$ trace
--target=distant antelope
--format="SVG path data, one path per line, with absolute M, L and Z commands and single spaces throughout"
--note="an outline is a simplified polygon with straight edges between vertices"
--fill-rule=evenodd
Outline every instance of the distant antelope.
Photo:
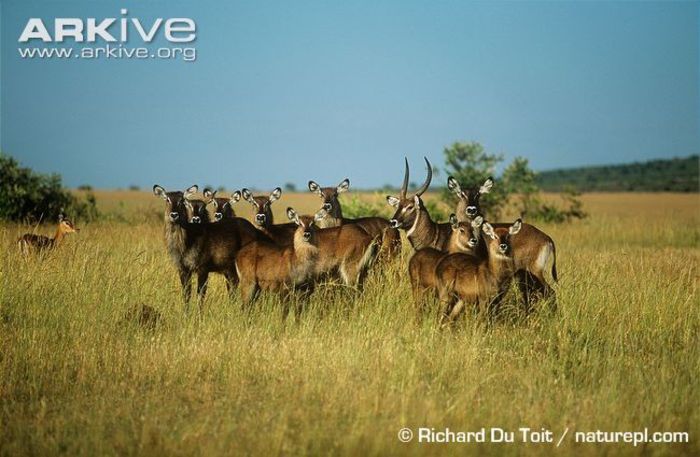
M 533 299 L 555 297 L 554 291 L 545 278 L 545 272 L 550 258 L 552 259 L 551 276 L 557 282 L 556 257 L 556 250 L 554 242 L 551 237 L 530 224 L 524 223 L 519 235 L 513 239 L 512 248 L 516 271 L 515 277 L 528 309 Z M 469 221 L 482 213 L 478 197 L 489 192 L 493 185 L 493 178 L 489 177 L 482 185 L 471 189 L 463 190 L 457 181 L 451 175 L 448 179 L 448 187 L 459 199 L 456 210 L 457 217 L 461 221 Z M 499 223 L 493 223 L 493 228 L 506 228 L 509 224 Z
M 233 205 L 241 199 L 241 192 L 238 190 L 232 193 L 230 198 L 220 197 L 217 196 L 217 190 L 204 189 L 203 193 L 207 206 L 213 207 L 214 212 L 213 217 L 213 221 L 219 221 L 223 219 L 228 219 L 236 217 L 236 214 L 234 210 Z
M 241 194 L 244 200 L 248 201 L 253 207 L 254 213 L 254 219 L 256 227 L 261 230 L 274 240 L 278 244 L 286 246 L 292 245 L 294 234 L 297 229 L 297 224 L 293 223 L 278 224 L 274 224 L 274 220 L 271 205 L 281 197 L 282 189 L 278 187 L 273 190 L 269 196 L 253 196 L 251 192 L 246 188 L 241 189 Z
M 438 250 L 433 248 L 424 248 L 417 251 L 409 261 L 409 272 L 415 304 L 419 309 L 424 307 L 424 297 L 427 292 L 437 293 L 436 265 L 449 254 L 458 253 L 470 254 L 478 258 L 486 257 L 485 248 L 481 239 L 481 225 L 484 219 L 479 216 L 471 222 L 459 222 L 454 214 L 450 215 L 451 235 L 445 251 Z
M 236 267 L 240 280 L 241 298 L 244 306 L 253 303 L 259 291 L 285 292 L 285 315 L 287 314 L 288 294 L 294 291 L 296 287 L 310 281 L 315 271 L 315 265 L 319 257 L 319 249 L 314 217 L 306 216 L 300 216 L 291 208 L 287 208 L 287 216 L 297 227 L 293 237 L 293 244 L 289 246 L 281 246 L 270 241 L 258 241 L 250 243 L 239 251 L 236 261 Z
M 213 224 L 190 223 L 187 216 L 193 213 L 193 204 L 187 199 L 197 192 L 197 185 L 192 186 L 184 192 L 177 191 L 169 192 L 159 185 L 154 185 L 153 193 L 165 201 L 165 236 L 168 252 L 177 269 L 183 290 L 183 298 L 187 304 L 191 297 L 191 280 L 193 273 L 197 275 L 197 291 L 201 304 L 205 296 L 208 275 L 214 271 L 225 275 L 229 292 L 239 283 L 235 267 L 235 259 L 240 248 L 253 241 L 269 238 L 256 229 L 250 222 L 241 218 L 225 219 Z
M 339 194 L 348 191 L 350 183 L 346 177 L 337 187 L 320 187 L 316 182 L 312 180 L 308 182 L 308 187 L 310 191 L 317 194 L 323 202 L 322 207 L 326 212 L 327 216 L 318 225 L 323 228 L 334 227 L 346 224 L 357 224 L 371 235 L 377 237 L 380 255 L 385 255 L 392 258 L 400 254 L 401 248 L 401 241 L 399 232 L 396 228 L 392 228 L 388 220 L 380 217 L 364 217 L 353 219 L 343 217 L 341 206 L 338 198 Z
M 80 229 L 76 228 L 73 223 L 62 214 L 59 214 L 57 228 L 54 237 L 52 238 L 46 236 L 26 233 L 17 240 L 20 251 L 27 256 L 31 251 L 42 252 L 52 250 L 60 244 L 66 234 L 71 233 L 79 232 Z
M 450 254 L 440 260 L 435 270 L 437 280 L 439 297 L 445 308 L 444 314 L 447 319 L 453 321 L 467 305 L 476 305 L 482 316 L 489 316 L 489 308 L 491 304 L 498 301 L 512 279 L 515 269 L 511 242 L 521 230 L 522 223 L 519 218 L 515 223 L 507 227 L 494 228 L 488 222 L 484 222 L 482 226 L 486 248 L 486 256 L 482 258 L 460 253 Z
M 390 222 L 392 227 L 406 230 L 406 235 L 413 248 L 417 250 L 430 247 L 442 251 L 446 250 L 452 231 L 450 223 L 437 223 L 432 220 L 429 213 L 425 207 L 421 198 L 422 194 L 428 189 L 432 178 L 432 168 L 430 162 L 424 157 L 427 167 L 427 178 L 423 185 L 418 189 L 412 197 L 407 197 L 407 190 L 409 179 L 409 168 L 407 159 L 405 163 L 405 174 L 399 197 L 387 196 L 387 201 L 396 211 Z

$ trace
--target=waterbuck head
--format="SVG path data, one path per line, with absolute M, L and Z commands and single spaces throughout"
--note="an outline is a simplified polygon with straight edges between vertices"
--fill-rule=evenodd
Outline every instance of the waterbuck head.
M 298 215 L 293 208 L 289 207 L 287 210 L 287 217 L 298 226 L 297 230 L 295 233 L 295 244 L 298 242 L 316 245 L 316 222 L 325 216 L 318 213 L 314 216 Z
M 253 196 L 247 188 L 242 188 L 241 193 L 242 197 L 252 205 L 255 213 L 254 216 L 254 220 L 257 225 L 261 227 L 268 227 L 273 224 L 273 216 L 271 208 L 272 203 L 278 200 L 281 196 L 282 192 L 281 188 L 278 187 L 273 190 L 269 196 Z
M 452 234 L 450 241 L 451 247 L 454 251 L 461 252 L 474 252 L 480 243 L 481 235 L 481 227 L 484 221 L 482 216 L 478 216 L 469 222 L 460 222 L 455 214 L 451 214 L 449 219 L 450 225 L 451 223 Z
M 390 196 L 386 197 L 388 204 L 395 208 L 395 214 L 389 222 L 393 228 L 400 228 L 407 229 L 413 226 L 417 219 L 420 211 L 423 207 L 423 203 L 420 197 L 429 187 L 432 177 L 432 168 L 428 159 L 424 157 L 427 167 L 427 176 L 425 181 L 422 186 L 416 190 L 414 196 L 407 196 L 407 191 L 409 180 L 409 167 L 407 159 L 405 159 L 405 171 L 403 183 L 398 197 Z
M 187 221 L 194 224 L 209 223 L 211 220 L 207 208 L 207 204 L 205 201 L 198 199 L 193 199 L 185 198 L 184 203 L 186 210 L 187 216 Z
M 489 193 L 493 185 L 494 181 L 492 177 L 488 177 L 481 186 L 474 187 L 467 189 L 462 189 L 458 182 L 454 177 L 450 176 L 447 181 L 448 189 L 456 195 L 459 199 L 457 207 L 457 212 L 460 219 L 466 216 L 466 218 L 471 219 L 481 213 L 479 202 L 481 195 Z
M 522 224 L 521 219 L 517 219 L 513 224 L 508 227 L 501 227 L 495 228 L 487 222 L 483 223 L 482 228 L 488 248 L 489 255 L 492 256 L 504 258 L 512 258 L 511 237 L 517 234 L 521 230 Z
M 212 207 L 214 212 L 213 215 L 213 219 L 217 222 L 223 219 L 228 219 L 236 217 L 233 205 L 241 199 L 241 192 L 237 190 L 238 191 L 233 192 L 230 198 L 222 197 L 217 197 L 217 190 L 204 189 L 203 193 L 206 205 Z
M 175 191 L 167 192 L 162 186 L 154 185 L 153 188 L 153 194 L 165 200 L 165 213 L 166 221 L 174 222 L 183 221 L 189 221 L 192 216 L 191 212 L 188 214 L 187 200 L 198 191 L 198 185 L 193 185 L 183 192 L 181 191 Z
M 342 214 L 340 204 L 338 200 L 339 194 L 348 191 L 350 183 L 348 178 L 346 178 L 335 187 L 320 187 L 316 182 L 312 180 L 308 182 L 308 187 L 310 191 L 317 194 L 322 199 L 322 208 L 327 213 L 336 217 L 338 217 Z
M 65 217 L 65 216 L 62 212 L 58 217 L 59 230 L 64 234 L 69 233 L 75 233 L 80 231 L 80 229 L 75 227 L 72 221 Z

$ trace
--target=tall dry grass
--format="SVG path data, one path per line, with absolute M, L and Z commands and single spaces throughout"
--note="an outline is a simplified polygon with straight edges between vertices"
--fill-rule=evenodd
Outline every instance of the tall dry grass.
M 571 433 L 557 452 L 564 454 L 691 455 L 700 453 L 700 366 L 698 282 L 698 198 L 685 195 L 611 195 L 586 197 L 590 219 L 569 225 L 543 227 L 557 242 L 559 312 L 553 316 L 541 309 L 525 319 L 511 297 L 509 317 L 487 329 L 470 317 L 453 331 L 440 330 L 433 319 L 416 320 L 406 273 L 408 247 L 400 263 L 371 275 L 365 292 L 358 296 L 338 285 L 321 286 L 298 321 L 281 319 L 281 308 L 275 297 L 264 297 L 250 314 L 241 313 L 238 298 L 229 303 L 221 277 L 213 277 L 203 313 L 185 312 L 175 271 L 165 254 L 159 200 L 145 195 L 121 206 L 107 194 L 100 199 L 130 223 L 117 222 L 89 224 L 46 259 L 21 259 L 13 242 L 26 227 L 2 225 L 0 237 L 0 455 L 181 455 L 395 454 L 551 455 L 553 445 L 402 444 L 396 439 L 399 428 L 424 426 L 438 429 L 473 430 L 484 427 L 588 430 L 690 431 L 690 444 L 596 445 L 574 443 Z M 128 310 L 143 303 L 159 311 L 162 322 L 152 330 L 126 317 Z M 305 213 L 320 204 L 313 195 L 284 196 L 278 211 L 290 204 Z M 241 214 L 251 210 L 240 204 Z

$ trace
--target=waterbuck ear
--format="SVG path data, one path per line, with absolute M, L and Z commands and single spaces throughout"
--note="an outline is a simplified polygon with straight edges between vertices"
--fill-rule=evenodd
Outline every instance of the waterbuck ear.
M 386 199 L 389 205 L 393 207 L 398 207 L 400 201 L 398 198 L 391 196 L 386 196 Z
M 65 217 L 63 213 L 60 213 L 58 216 L 58 222 L 62 222 L 63 221 Z
M 509 233 L 510 235 L 514 235 L 518 233 L 521 230 L 522 226 L 522 221 L 521 219 L 517 219 L 509 228 Z
M 167 199 L 168 199 L 166 190 L 162 187 L 158 185 L 154 185 L 153 187 L 153 191 L 154 195 L 155 195 L 162 198 L 162 199 L 167 201 Z
M 282 192 L 281 188 L 277 187 L 272 192 L 269 197 L 269 201 L 272 202 L 277 201 L 281 196 Z
M 243 188 L 241 191 L 241 196 L 242 194 L 243 199 L 253 204 L 255 204 L 252 198 L 252 194 L 251 193 L 247 188 Z
M 216 191 L 213 191 L 207 188 L 205 188 L 203 192 L 204 197 L 208 200 L 212 200 L 215 197 Z
M 456 179 L 454 177 L 450 176 L 449 176 L 447 181 L 447 185 L 449 190 L 457 195 L 460 195 L 462 191 L 460 186 Z
M 481 227 L 484 222 L 484 220 L 482 216 L 478 216 L 472 220 L 471 224 L 474 229 L 477 229 Z
M 420 198 L 418 195 L 414 195 L 414 203 L 416 208 L 420 208 L 422 207 L 422 203 Z
M 345 192 L 349 190 L 350 183 L 348 178 L 346 178 L 337 186 L 336 191 L 339 194 L 343 192 Z
M 196 185 L 194 185 L 185 190 L 184 194 L 184 198 L 187 199 L 193 195 L 198 191 L 198 186 Z
M 315 181 L 311 180 L 308 183 L 308 187 L 311 192 L 316 192 L 322 195 L 322 192 L 320 187 Z
M 454 213 L 450 215 L 449 220 L 449 221 L 451 225 L 454 230 L 458 229 L 459 225 L 459 221 L 458 221 L 456 216 Z
M 240 201 L 241 197 L 241 191 L 236 190 L 236 191 L 233 192 L 229 201 L 232 204 L 236 202 Z
M 484 194 L 489 193 L 494 183 L 493 178 L 489 176 L 479 190 L 479 194 Z
M 481 226 L 483 233 L 484 233 L 493 239 L 497 239 L 497 237 L 492 226 L 487 222 L 484 222 L 482 226 Z
M 294 209 L 288 206 L 287 211 L 287 217 L 291 220 L 300 225 L 300 223 L 298 215 Z
M 317 212 L 315 213 L 314 217 L 314 221 L 318 222 L 323 220 L 323 219 L 327 217 L 328 214 L 326 210 L 322 208 Z

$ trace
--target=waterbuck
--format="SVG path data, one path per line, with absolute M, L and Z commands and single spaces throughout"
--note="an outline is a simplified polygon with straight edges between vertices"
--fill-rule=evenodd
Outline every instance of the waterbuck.
M 438 250 L 430 247 L 417 250 L 409 262 L 409 272 L 414 300 L 419 309 L 424 309 L 424 298 L 427 293 L 437 294 L 437 279 L 435 271 L 437 264 L 450 253 L 461 253 L 470 254 L 480 258 L 486 256 L 484 245 L 480 242 L 481 236 L 480 232 L 483 218 L 479 216 L 471 222 L 459 222 L 454 214 L 450 215 L 451 235 L 445 251 Z
M 432 220 L 420 196 L 429 188 L 432 178 L 432 168 L 428 159 L 424 157 L 427 167 L 427 177 L 423 185 L 417 189 L 412 197 L 407 197 L 407 188 L 409 180 L 409 166 L 406 158 L 405 163 L 405 171 L 403 183 L 398 197 L 390 196 L 386 197 L 388 204 L 395 208 L 395 214 L 389 222 L 395 228 L 406 230 L 406 235 L 413 248 L 417 250 L 429 247 L 441 251 L 446 250 L 452 232 L 451 223 L 437 223 Z
M 293 244 L 289 246 L 281 246 L 269 241 L 256 241 L 248 244 L 239 251 L 236 261 L 236 267 L 240 280 L 241 299 L 244 306 L 249 305 L 253 302 L 260 291 L 284 292 L 283 300 L 285 303 L 284 314 L 287 314 L 289 296 L 297 287 L 306 283 L 313 277 L 316 263 L 319 257 L 319 249 L 314 218 L 307 216 L 300 216 L 291 208 L 287 208 L 287 216 L 297 227 L 293 237 Z
M 251 192 L 246 188 L 241 189 L 241 194 L 244 200 L 248 201 L 253 207 L 254 213 L 254 219 L 256 227 L 265 233 L 278 244 L 284 246 L 289 246 L 293 244 L 293 238 L 298 226 L 294 223 L 274 224 L 274 220 L 271 205 L 281 197 L 282 192 L 281 188 L 277 187 L 271 192 L 269 196 L 253 196 Z
M 165 238 L 168 252 L 177 269 L 183 290 L 183 297 L 187 304 L 191 299 L 191 280 L 193 273 L 197 275 L 197 291 L 201 304 L 204 298 L 209 273 L 216 272 L 224 274 L 229 292 L 239 283 L 235 267 L 235 258 L 240 248 L 253 241 L 263 239 L 269 239 L 246 220 L 241 218 L 226 219 L 212 224 L 191 223 L 188 219 L 192 212 L 192 206 L 188 199 L 198 190 L 196 185 L 190 187 L 184 192 L 179 191 L 167 192 L 162 186 L 154 185 L 153 193 L 165 201 Z
M 237 190 L 232 193 L 230 198 L 220 197 L 217 196 L 217 190 L 211 190 L 207 188 L 203 192 L 206 205 L 213 208 L 213 215 L 211 216 L 213 221 L 219 221 L 223 219 L 230 219 L 236 217 L 236 214 L 234 210 L 233 205 L 241 199 L 241 192 Z
M 528 311 L 533 300 L 553 297 L 552 306 L 556 306 L 554 303 L 555 293 L 545 278 L 545 273 L 551 257 L 551 276 L 557 282 L 556 255 L 555 244 L 551 237 L 532 225 L 524 223 L 519 235 L 513 239 L 512 248 L 516 272 L 515 276 Z M 480 196 L 489 192 L 493 185 L 493 178 L 489 178 L 480 186 L 464 190 L 451 175 L 448 179 L 448 188 L 459 198 L 456 210 L 457 217 L 461 221 L 469 221 L 478 215 L 482 214 L 479 202 Z M 506 228 L 509 224 L 501 223 L 493 223 L 493 228 Z
M 487 222 L 482 223 L 482 231 L 486 249 L 486 256 L 482 257 L 459 253 L 449 254 L 439 261 L 435 269 L 435 274 L 437 279 L 439 299 L 444 306 L 444 316 L 450 321 L 455 321 L 466 305 L 475 305 L 482 316 L 490 316 L 490 307 L 491 303 L 497 302 L 505 292 L 512 278 L 515 271 L 511 241 L 516 238 L 522 227 L 522 223 L 520 219 L 507 227 L 495 228 Z
M 42 235 L 30 234 L 28 233 L 23 235 L 17 240 L 19 249 L 24 255 L 28 255 L 31 251 L 38 252 L 43 252 L 51 250 L 57 247 L 62 241 L 66 234 L 78 232 L 80 229 L 76 228 L 72 222 L 61 213 L 58 217 L 58 225 L 54 237 L 49 237 Z
M 392 228 L 388 220 L 380 217 L 364 217 L 353 219 L 343 217 L 342 210 L 338 197 L 342 193 L 348 191 L 350 183 L 348 177 L 335 187 L 320 187 L 316 182 L 312 180 L 308 182 L 308 187 L 310 191 L 317 194 L 322 200 L 322 209 L 324 209 L 327 215 L 318 225 L 323 228 L 334 227 L 349 224 L 357 224 L 371 235 L 377 238 L 380 256 L 389 258 L 393 258 L 399 255 L 401 250 L 401 241 L 399 232 L 396 228 Z

